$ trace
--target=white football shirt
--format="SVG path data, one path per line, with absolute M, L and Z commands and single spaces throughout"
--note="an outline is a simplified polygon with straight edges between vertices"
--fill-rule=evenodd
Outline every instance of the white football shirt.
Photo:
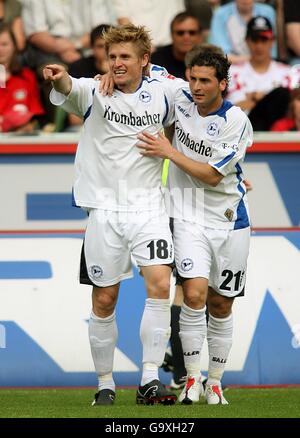
M 140 150 L 136 145 L 138 141 L 137 135 L 145 130 L 153 134 L 159 133 L 163 126 L 168 126 L 171 121 L 170 105 L 174 98 L 175 92 L 183 81 L 179 79 L 175 80 L 155 79 L 144 76 L 137 91 L 128 95 L 116 89 L 112 96 L 103 96 L 98 92 L 99 82 L 86 78 L 76 79 L 72 78 L 72 89 L 67 98 L 54 90 L 51 91 L 50 98 L 51 102 L 57 105 L 61 105 L 66 111 L 74 113 L 84 118 L 85 122 L 78 146 L 75 161 L 75 180 L 73 189 L 75 204 L 79 206 L 116 211 L 131 211 L 160 209 L 163 203 L 163 191 L 161 183 L 161 177 L 163 160 L 156 157 L 145 157 L 140 154 Z M 163 72 L 158 67 L 157 74 L 158 78 Z
M 173 142 L 174 147 L 188 157 L 196 161 L 209 164 L 224 176 L 220 183 L 215 187 L 206 184 L 197 179 L 190 176 L 170 161 L 168 183 L 170 197 L 167 201 L 170 216 L 199 223 L 206 227 L 221 229 L 239 229 L 249 226 L 248 206 L 241 165 L 245 155 L 246 148 L 252 144 L 253 132 L 251 124 L 248 118 L 240 109 L 227 101 L 223 101 L 221 108 L 216 112 L 204 117 L 200 116 L 188 88 L 177 91 L 175 102 L 175 132 Z

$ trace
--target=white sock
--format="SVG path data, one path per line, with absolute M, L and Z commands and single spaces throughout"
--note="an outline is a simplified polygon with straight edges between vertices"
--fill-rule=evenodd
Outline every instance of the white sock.
M 112 373 L 108 373 L 108 374 L 98 376 L 98 389 L 99 391 L 103 389 L 110 389 L 115 392 L 115 383 L 113 379 Z
M 96 372 L 98 376 L 99 384 L 99 389 L 111 389 L 115 392 L 115 384 L 112 375 L 114 354 L 118 333 L 115 316 L 115 312 L 111 315 L 105 318 L 101 318 L 97 316 L 92 312 L 89 322 L 89 337 L 92 355 Z
M 168 342 L 170 335 L 170 303 L 169 299 L 152 299 L 148 298 L 146 300 L 140 328 L 140 336 L 143 347 L 143 371 L 141 384 L 144 385 L 152 380 L 154 375 L 158 379 L 158 367 L 160 367 L 163 361 Z
M 208 384 L 213 385 L 220 384 L 225 368 L 228 356 L 232 345 L 233 325 L 233 318 L 231 313 L 227 318 L 216 318 L 210 315 L 209 318 L 207 334 L 209 357 Z
M 143 369 L 141 382 L 141 386 L 143 386 L 150 382 L 154 380 L 158 380 L 159 379 L 158 372 L 158 366 L 156 365 L 157 364 L 145 362 L 147 363 L 143 363 Z
M 206 307 L 197 310 L 189 307 L 183 302 L 180 315 L 180 336 L 183 350 L 185 367 L 188 375 L 191 375 L 197 379 L 199 379 L 201 375 L 200 368 L 200 357 L 203 344 L 207 332 L 206 317 L 205 313 Z

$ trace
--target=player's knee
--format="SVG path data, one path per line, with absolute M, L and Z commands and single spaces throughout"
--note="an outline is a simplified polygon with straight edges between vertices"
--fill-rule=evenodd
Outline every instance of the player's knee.
M 220 318 L 225 318 L 230 315 L 231 311 L 231 304 L 226 302 L 213 303 L 209 303 L 208 301 L 208 308 L 209 312 L 213 317 Z
M 184 301 L 186 304 L 188 306 L 195 309 L 204 307 L 205 303 L 205 294 L 198 290 L 194 289 L 189 289 L 191 290 L 185 291 Z
M 105 312 L 111 313 L 114 309 L 115 307 L 116 301 L 113 297 L 108 294 L 102 293 L 103 294 L 98 294 L 94 296 L 93 301 L 93 309 L 94 307 L 96 315 L 103 314 L 104 311 Z
M 185 298 L 184 302 L 185 302 L 187 306 L 193 309 L 199 309 L 204 307 L 205 303 L 198 294 L 190 294 L 189 296 Z
M 148 295 L 149 298 L 160 299 L 168 299 L 170 294 L 170 282 L 168 278 L 158 278 L 154 281 L 147 285 L 147 289 Z

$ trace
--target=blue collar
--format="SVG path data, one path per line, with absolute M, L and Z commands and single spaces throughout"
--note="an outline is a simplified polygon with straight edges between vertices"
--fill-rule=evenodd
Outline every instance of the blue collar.
M 221 107 L 216 111 L 211 113 L 207 114 L 207 116 L 218 115 L 219 117 L 223 117 L 225 121 L 227 121 L 226 114 L 226 113 L 233 105 L 232 103 L 226 100 L 223 100 Z

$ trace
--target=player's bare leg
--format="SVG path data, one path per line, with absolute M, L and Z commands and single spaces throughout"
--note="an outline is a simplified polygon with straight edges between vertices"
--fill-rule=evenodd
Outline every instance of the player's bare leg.
M 208 304 L 209 316 L 208 328 L 207 335 L 209 355 L 209 361 L 208 378 L 206 388 L 206 398 L 208 404 L 228 404 L 222 393 L 221 381 L 232 344 L 232 336 L 233 328 L 232 313 L 231 311 L 234 298 L 229 298 L 218 294 L 211 288 L 209 288 L 207 304 Z
M 106 287 L 93 287 L 92 298 L 92 310 L 89 322 L 89 337 L 92 355 L 96 372 L 98 376 L 98 390 L 93 405 L 106 405 L 113 404 L 115 396 L 115 385 L 112 374 L 113 368 L 114 353 L 117 340 L 118 333 L 115 315 L 115 308 L 118 296 L 119 288 L 119 284 Z

